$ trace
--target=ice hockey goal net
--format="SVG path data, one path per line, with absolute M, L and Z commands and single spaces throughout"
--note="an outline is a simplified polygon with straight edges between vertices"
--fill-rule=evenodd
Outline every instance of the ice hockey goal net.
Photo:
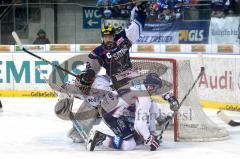
M 226 129 L 220 127 L 211 120 L 205 113 L 200 105 L 197 90 L 198 89 L 194 88 L 186 99 L 178 112 L 178 114 L 174 120 L 174 141 L 211 141 L 220 140 L 228 138 L 228 133 Z M 132 60 L 134 68 L 140 70 L 146 70 L 147 73 L 153 72 L 157 73 L 163 80 L 163 84 L 162 91 L 159 93 L 164 93 L 168 91 L 172 91 L 177 97 L 180 102 L 192 85 L 194 81 L 189 61 L 185 60 L 177 61 L 175 59 L 165 58 L 145 58 L 133 57 Z

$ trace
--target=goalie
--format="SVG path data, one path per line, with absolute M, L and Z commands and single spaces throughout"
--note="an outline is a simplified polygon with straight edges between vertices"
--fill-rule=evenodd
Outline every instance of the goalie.
M 118 103 L 118 98 L 116 92 L 111 89 L 109 91 L 110 85 L 109 80 L 104 76 L 97 76 L 92 86 L 93 89 L 89 92 L 89 95 L 79 94 L 73 94 L 70 96 L 77 98 L 84 99 L 84 101 L 75 114 L 75 117 L 80 123 L 87 135 L 91 129 L 88 145 L 89 150 L 94 150 L 95 145 L 102 140 L 106 138 L 103 145 L 113 148 L 124 150 L 129 150 L 134 149 L 137 143 L 143 144 L 143 139 L 140 134 L 139 134 L 134 131 L 134 127 L 135 119 L 142 118 L 144 117 L 146 121 L 149 121 L 148 126 L 147 126 L 152 135 L 150 139 L 146 141 L 145 140 L 145 144 L 149 144 L 152 150 L 159 146 L 160 138 L 158 140 L 154 140 L 155 134 L 155 119 L 160 120 L 158 119 L 164 120 L 164 117 L 160 116 L 160 110 L 158 106 L 153 103 L 151 103 L 150 113 L 146 119 L 146 114 L 140 114 L 139 111 L 136 111 L 136 106 L 133 104 L 123 111 L 119 118 L 117 118 L 109 123 L 111 125 L 114 123 L 119 122 L 123 125 L 128 125 L 125 130 L 120 133 L 134 134 L 128 139 L 122 139 L 122 137 L 116 136 L 110 128 L 103 122 L 99 125 L 97 125 L 101 119 L 97 110 L 101 109 L 101 100 L 107 96 L 107 97 L 111 96 L 111 98 L 107 98 L 108 102 L 114 101 Z M 55 107 L 55 111 L 58 117 L 65 120 L 69 119 L 70 106 L 73 102 L 73 98 L 65 93 L 60 93 L 59 100 Z M 149 73 L 143 83 L 151 95 L 159 95 L 159 91 L 162 86 L 162 80 L 154 73 Z M 170 108 L 175 111 L 178 107 L 178 103 L 174 96 L 171 96 L 168 92 L 162 97 L 170 103 Z M 84 140 L 74 127 L 69 131 L 69 137 L 75 142 L 83 142 Z M 62 89 L 57 91 L 71 92 L 73 87 L 76 88 L 75 84 L 66 83 Z M 121 144 L 114 146 L 115 140 L 121 141 Z M 127 104 L 122 101 L 120 105 Z M 104 132 L 102 135 L 97 131 Z M 133 99 L 135 94 L 131 94 Z M 124 109 L 128 106 L 123 106 Z M 165 99 L 167 95 L 169 98 Z M 127 136 L 124 134 L 122 134 L 122 136 Z M 115 128 L 118 128 L 118 124 Z M 92 129 L 93 125 L 95 127 Z

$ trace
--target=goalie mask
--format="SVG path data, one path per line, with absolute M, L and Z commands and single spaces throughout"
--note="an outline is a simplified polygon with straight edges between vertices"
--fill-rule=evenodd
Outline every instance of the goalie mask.
M 155 73 L 151 73 L 147 75 L 145 81 L 144 79 L 144 84 L 148 91 L 148 92 L 153 93 L 157 91 L 158 89 L 162 88 L 162 81 L 160 77 Z

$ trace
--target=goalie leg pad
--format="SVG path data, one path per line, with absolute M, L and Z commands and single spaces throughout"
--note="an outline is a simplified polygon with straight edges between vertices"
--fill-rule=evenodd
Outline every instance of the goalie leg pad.
M 71 104 L 72 106 L 73 100 L 74 99 L 66 98 L 64 99 L 62 99 L 57 102 L 55 106 L 55 114 L 61 119 L 65 120 L 69 120 L 69 114 L 71 110 L 70 109 Z

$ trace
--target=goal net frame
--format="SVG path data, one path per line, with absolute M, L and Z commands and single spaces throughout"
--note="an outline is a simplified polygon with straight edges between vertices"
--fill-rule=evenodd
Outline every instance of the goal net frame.
M 213 133 L 213 135 L 208 135 L 202 137 L 204 138 L 198 137 L 195 139 L 191 136 L 188 140 L 188 135 L 182 135 L 185 137 L 181 137 L 182 133 L 183 130 L 179 131 L 185 126 L 181 126 L 187 123 L 185 123 L 181 125 L 181 122 L 177 114 L 173 120 L 174 141 L 212 141 L 228 139 L 229 137 L 228 133 L 225 128 L 221 128 L 219 127 L 213 122 L 211 120 L 204 112 L 200 104 L 198 104 L 198 105 L 197 111 L 201 111 L 200 114 L 205 114 L 204 117 L 207 117 L 206 122 L 206 124 L 210 125 L 209 129 L 210 133 L 216 130 L 216 138 Z M 172 82 L 173 86 L 172 91 L 179 101 L 180 101 L 179 96 L 180 91 L 177 89 L 181 89 L 183 88 L 179 88 L 179 70 L 177 69 L 184 69 L 179 67 L 181 62 L 173 58 L 158 58 L 138 57 L 131 57 L 131 60 L 133 60 L 133 66 L 135 61 L 147 61 L 147 63 L 160 63 L 158 64 L 165 62 L 170 63 L 172 70 Z M 187 63 L 189 69 L 190 69 L 188 74 L 190 74 L 190 76 L 193 76 L 190 64 L 190 62 L 182 61 L 182 63 Z M 204 130 L 202 129 L 208 129 L 208 126 L 202 126 L 200 125 L 205 123 L 203 122 L 202 124 L 200 121 L 199 127 L 203 132 Z M 196 97 L 198 97 L 197 92 L 195 87 L 195 91 L 194 92 Z M 196 102 L 199 103 L 199 99 L 200 98 L 198 98 Z M 194 128 L 195 124 L 192 124 L 193 126 L 192 131 Z M 189 83 L 190 87 L 193 83 Z M 182 107 L 184 107 L 184 103 L 180 109 L 180 111 Z M 148 67 L 146 65 L 142 67 Z M 159 68 L 153 68 L 157 70 Z M 186 91 L 183 92 L 187 92 L 187 88 L 186 87 Z M 183 95 L 181 93 L 181 99 Z M 191 122 L 189 125 L 191 127 Z M 198 109 L 202 109 L 200 110 L 198 110 Z M 198 127 L 195 128 L 198 129 Z M 198 132 L 201 133 L 201 132 L 202 131 Z M 205 120 L 205 119 L 201 119 L 204 120 Z

